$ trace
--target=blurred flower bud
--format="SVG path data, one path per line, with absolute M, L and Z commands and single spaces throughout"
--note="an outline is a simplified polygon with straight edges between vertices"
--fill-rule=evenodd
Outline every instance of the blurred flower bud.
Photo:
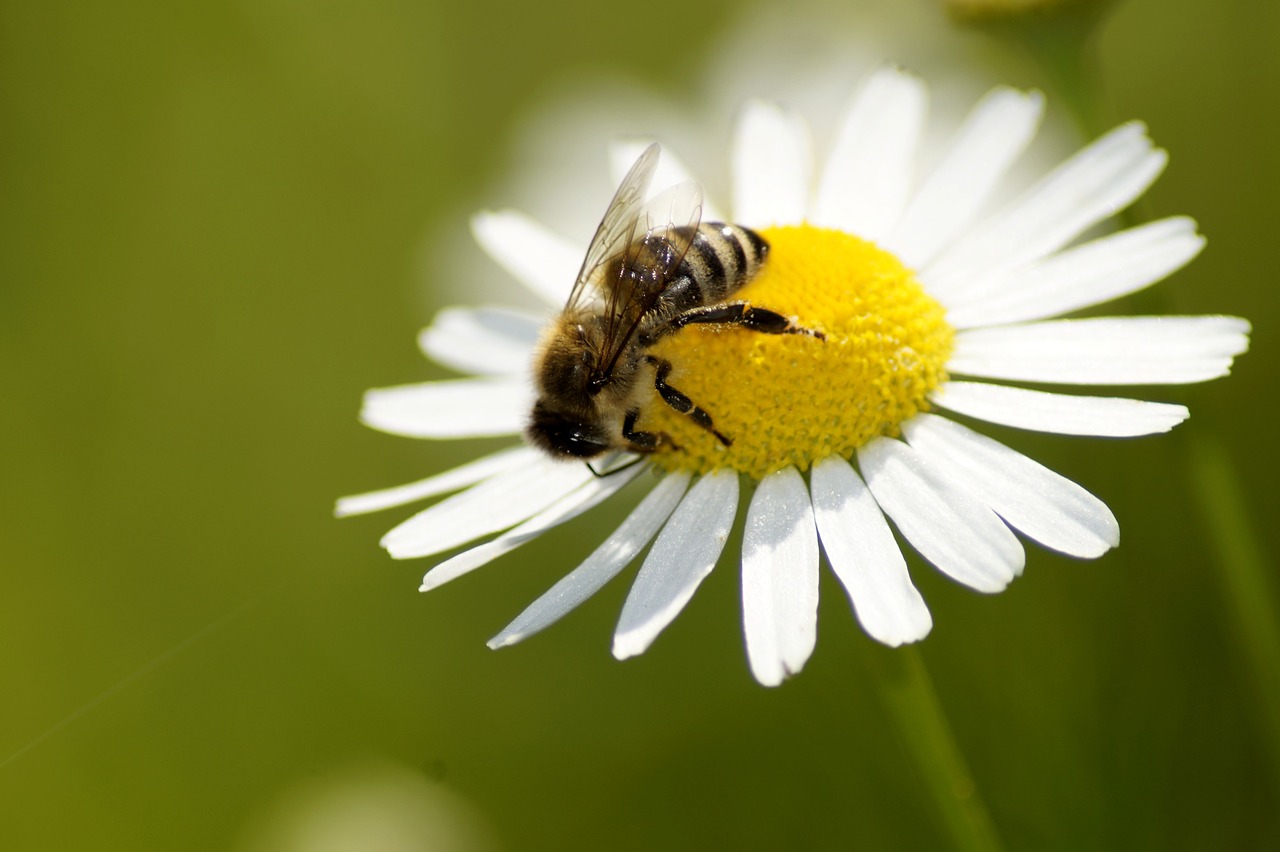
M 941 0 L 953 19 L 968 23 L 994 22 L 1032 16 L 1046 17 L 1087 15 L 1097 13 L 1109 4 L 1112 0 Z

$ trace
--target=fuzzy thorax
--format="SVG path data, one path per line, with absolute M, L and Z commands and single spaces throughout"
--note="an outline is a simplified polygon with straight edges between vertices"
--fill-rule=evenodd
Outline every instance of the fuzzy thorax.
M 873 437 L 898 434 L 901 422 L 928 408 L 927 395 L 943 381 L 954 334 L 943 309 L 893 255 L 846 233 L 803 225 L 761 230 L 771 249 L 763 270 L 733 297 L 796 319 L 798 325 L 825 333 L 825 340 L 799 334 L 769 335 L 735 327 L 718 328 L 691 326 L 659 342 L 652 351 L 674 365 L 668 381 L 710 414 L 717 429 L 733 441 L 729 447 L 652 395 L 643 409 L 640 428 L 668 433 L 678 448 L 663 447 L 651 457 L 660 467 L 705 472 L 728 466 L 757 479 L 791 464 L 802 470 L 832 454 L 848 457 Z

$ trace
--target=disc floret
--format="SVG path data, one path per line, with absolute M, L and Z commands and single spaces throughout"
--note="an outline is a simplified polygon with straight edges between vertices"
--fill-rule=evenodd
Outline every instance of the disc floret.
M 848 457 L 873 437 L 898 434 L 901 423 L 930 407 L 926 396 L 943 382 L 954 334 L 941 305 L 924 291 L 912 272 L 891 254 L 858 237 L 838 231 L 801 225 L 760 230 L 770 245 L 769 259 L 759 275 L 734 296 L 796 319 L 801 326 L 823 332 L 825 340 L 805 335 L 765 335 L 738 328 L 687 328 L 654 346 L 656 354 L 674 364 L 670 381 L 714 416 L 716 429 L 733 439 L 729 447 L 655 399 L 644 411 L 641 421 L 647 428 L 668 433 L 677 448 L 665 447 L 653 459 L 664 468 L 706 472 L 727 466 L 758 479 L 792 464 L 803 471 L 830 454 Z

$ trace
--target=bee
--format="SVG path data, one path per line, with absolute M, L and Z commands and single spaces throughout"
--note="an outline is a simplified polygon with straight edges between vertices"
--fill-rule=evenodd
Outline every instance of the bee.
M 645 202 L 661 148 L 653 143 L 643 152 L 621 182 L 592 240 L 563 311 L 544 333 L 534 360 L 537 396 L 525 433 L 530 442 L 556 457 L 589 459 L 614 450 L 649 453 L 663 446 L 679 449 L 667 434 L 636 429 L 650 387 L 665 403 L 729 446 L 733 440 L 715 429 L 713 417 L 667 381 L 673 365 L 648 351 L 657 341 L 691 324 L 731 325 L 767 334 L 806 334 L 822 339 L 821 333 L 800 327 L 783 315 L 742 301 L 725 301 L 754 277 L 767 259 L 769 245 L 758 233 L 740 225 L 701 222 L 702 192 L 698 184 L 688 180 Z

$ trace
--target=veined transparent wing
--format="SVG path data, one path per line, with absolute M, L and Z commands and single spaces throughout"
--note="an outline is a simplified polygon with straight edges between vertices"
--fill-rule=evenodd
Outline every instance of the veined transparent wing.
M 584 260 L 566 304 L 567 309 L 588 300 L 592 281 L 600 267 L 611 259 L 623 253 L 631 241 L 644 211 L 644 201 L 660 157 L 660 146 L 655 142 L 645 149 L 623 179 L 607 209 L 588 247 Z
M 669 188 L 645 204 L 633 227 L 620 255 L 607 257 L 602 262 L 606 264 L 603 274 L 610 279 L 599 283 L 606 299 L 604 344 L 598 380 L 609 377 L 621 353 L 627 349 L 641 322 L 657 305 L 697 234 L 702 208 L 702 188 L 691 179 Z

